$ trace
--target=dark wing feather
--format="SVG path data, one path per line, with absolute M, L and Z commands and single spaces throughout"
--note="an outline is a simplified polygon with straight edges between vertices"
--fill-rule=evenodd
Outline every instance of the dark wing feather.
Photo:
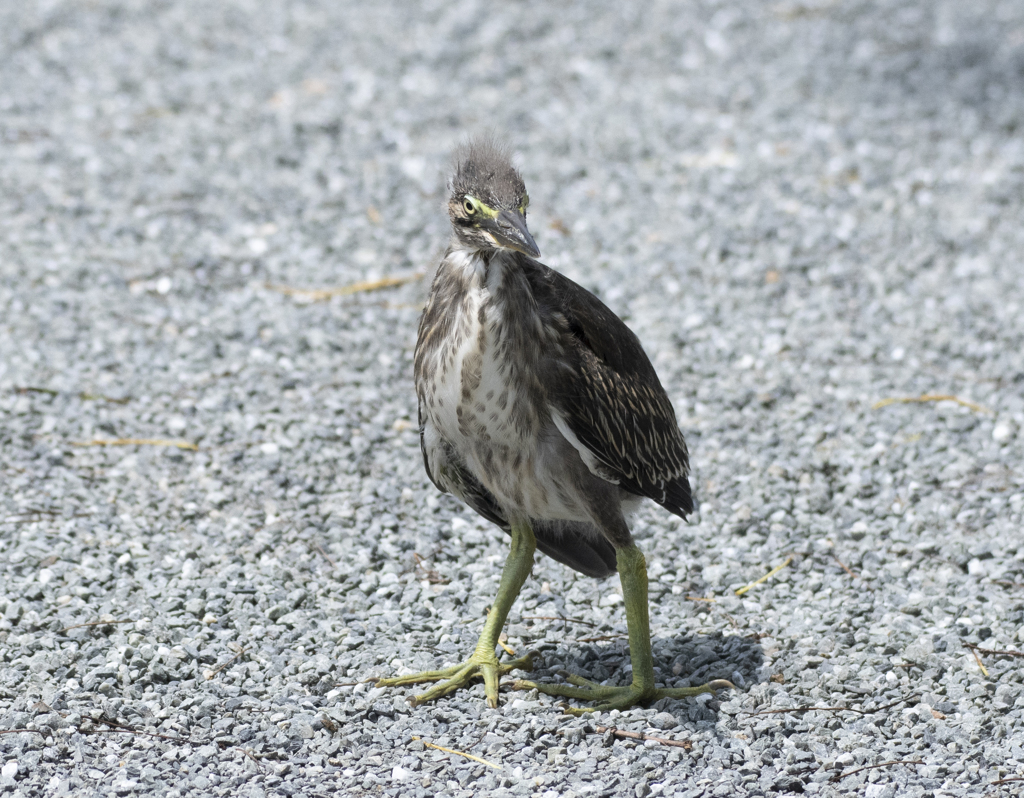
M 548 386 L 551 407 L 573 434 L 584 460 L 594 473 L 636 495 L 651 498 L 671 512 L 684 518 L 693 508 L 688 476 L 688 453 L 671 404 L 641 344 L 629 328 L 595 296 L 566 277 L 522 255 L 521 262 L 542 311 L 548 311 L 556 321 L 564 320 L 569 342 L 561 358 L 555 358 Z

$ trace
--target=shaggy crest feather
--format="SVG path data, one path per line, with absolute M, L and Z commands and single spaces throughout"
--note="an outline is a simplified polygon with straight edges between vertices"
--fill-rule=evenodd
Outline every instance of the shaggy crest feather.
M 486 136 L 473 139 L 461 145 L 455 152 L 452 160 L 453 174 L 450 184 L 452 195 L 472 194 L 482 201 L 495 208 L 514 208 L 519 206 L 526 192 L 525 184 L 519 172 L 512 163 L 510 148 L 505 142 L 493 136 Z

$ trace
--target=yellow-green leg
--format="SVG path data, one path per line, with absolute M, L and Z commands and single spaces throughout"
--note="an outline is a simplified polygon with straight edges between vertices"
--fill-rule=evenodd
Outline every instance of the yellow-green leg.
M 569 685 L 549 685 L 520 680 L 515 683 L 516 689 L 536 689 L 545 694 L 601 703 L 591 708 L 573 708 L 566 711 L 579 715 L 589 711 L 603 711 L 628 708 L 638 704 L 665 698 L 685 698 L 733 686 L 728 680 L 716 680 L 697 687 L 679 688 L 656 688 L 655 683 L 648 608 L 648 578 L 644 556 L 635 545 L 617 549 L 617 566 L 623 590 L 628 630 L 633 679 L 629 686 L 604 686 L 577 676 L 568 677 Z
M 441 682 L 410 701 L 415 706 L 447 695 L 465 686 L 474 678 L 483 678 L 488 706 L 493 708 L 498 706 L 499 678 L 514 669 L 529 670 L 533 668 L 532 657 L 528 655 L 500 664 L 494 650 L 510 610 L 532 568 L 536 543 L 533 531 L 527 522 L 513 524 L 511 530 L 511 550 L 504 566 L 498 592 L 491 607 L 474 653 L 466 662 L 443 670 L 423 672 L 400 677 L 377 680 L 376 686 L 399 686 L 429 682 Z

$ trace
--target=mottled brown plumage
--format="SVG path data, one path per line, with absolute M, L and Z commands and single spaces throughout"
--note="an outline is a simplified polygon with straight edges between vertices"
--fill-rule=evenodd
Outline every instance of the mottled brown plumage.
M 634 674 L 630 686 L 602 686 L 571 676 L 569 685 L 520 682 L 521 687 L 565 697 L 602 701 L 600 709 L 623 708 L 655 699 L 687 697 L 730 685 L 722 680 L 693 688 L 656 688 L 651 649 L 645 557 L 633 543 L 625 516 L 640 499 L 649 497 L 680 517 L 692 511 L 686 448 L 669 401 L 635 334 L 591 293 L 535 260 L 540 253 L 526 226 L 526 187 L 504 149 L 485 139 L 457 151 L 448 208 L 454 234 L 434 280 L 420 325 L 414 365 L 422 450 L 427 473 L 439 489 L 453 494 L 510 534 L 512 547 L 474 655 L 459 665 L 377 681 L 386 687 L 437 681 L 413 703 L 438 699 L 482 677 L 489 705 L 497 706 L 500 677 L 514 669 L 532 669 L 531 655 L 502 663 L 494 653 L 506 618 L 531 569 L 535 548 L 587 575 L 600 577 L 620 573 Z
M 419 331 L 415 368 L 423 451 L 427 472 L 438 488 L 458 496 L 480 514 L 507 530 L 515 516 L 530 521 L 542 552 L 588 575 L 605 576 L 615 572 L 615 549 L 632 541 L 623 514 L 640 498 L 649 497 L 680 517 L 691 511 L 687 453 L 671 404 L 636 336 L 595 295 L 521 251 L 537 251 L 531 237 L 515 249 L 497 244 L 483 214 L 467 212 L 466 196 L 484 203 L 498 214 L 520 214 L 525 231 L 526 187 L 503 149 L 486 140 L 465 146 L 457 154 L 449 204 L 454 236 L 435 277 Z M 518 231 L 511 222 L 497 234 Z

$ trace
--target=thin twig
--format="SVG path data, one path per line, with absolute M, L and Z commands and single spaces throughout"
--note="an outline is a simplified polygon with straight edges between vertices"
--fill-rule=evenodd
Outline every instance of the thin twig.
M 1009 650 L 994 650 L 980 647 L 974 644 L 963 642 L 964 647 L 976 652 L 996 656 L 1004 656 L 1014 658 L 1024 658 L 1024 652 Z
M 358 282 L 347 286 L 323 289 L 303 289 L 282 285 L 266 284 L 267 288 L 289 296 L 299 297 L 312 301 L 322 301 L 338 296 L 344 296 L 402 285 L 423 278 L 423 273 L 415 273 L 415 274 L 397 277 L 386 277 L 378 280 Z
M 863 715 L 868 714 L 874 714 L 866 711 L 848 707 L 830 707 L 808 706 L 770 710 L 758 712 L 746 713 L 748 717 L 814 711 L 848 711 Z
M 317 551 L 328 561 L 332 568 L 336 568 L 337 566 L 335 561 L 319 542 L 314 542 L 314 546 Z
M 193 745 L 201 745 L 206 744 L 201 741 L 195 741 L 185 738 L 144 731 L 132 726 L 107 719 L 101 718 L 93 722 L 101 723 L 111 727 L 111 729 L 94 729 L 84 732 L 80 728 L 79 731 L 83 733 L 111 733 L 116 732 L 129 733 Z
M 592 622 L 586 621 L 582 619 L 572 618 L 561 616 L 521 616 L 522 620 L 545 620 L 578 623 L 589 627 L 595 627 L 599 624 Z
M 716 603 L 718 599 L 712 598 L 696 597 L 690 596 L 686 596 L 685 599 L 691 601 L 697 602 Z
M 135 621 L 130 619 L 124 620 L 113 620 L 105 621 L 103 620 L 79 624 L 67 627 L 59 631 L 58 634 L 60 634 L 79 628 L 117 624 L 135 623 Z
M 794 557 L 791 555 L 780 565 L 774 568 L 762 577 L 751 583 L 735 591 L 735 595 L 741 596 L 754 587 L 765 582 L 793 562 Z
M 872 714 L 888 709 L 903 703 L 907 703 L 912 700 L 921 696 L 918 694 L 913 694 L 907 697 L 867 711 Z
M 853 578 L 858 578 L 858 575 L 855 573 L 834 554 L 830 555 L 840 567 Z
M 257 757 L 253 753 L 250 749 L 243 749 L 244 755 L 248 757 L 256 766 L 261 774 L 266 772 L 264 767 Z
M 847 711 L 856 713 L 862 715 L 871 715 L 909 701 L 918 697 L 918 693 L 910 696 L 882 706 L 869 709 L 857 709 L 849 707 L 829 707 L 807 706 L 781 709 L 769 710 L 759 712 L 747 713 L 748 717 L 796 712 L 817 711 Z
M 202 745 L 202 743 L 182 738 L 167 736 L 131 728 L 115 728 L 105 729 L 94 729 L 87 731 L 83 731 L 79 728 L 79 733 L 88 734 L 123 733 L 145 736 L 194 745 Z
M 621 738 L 634 739 L 644 741 L 654 741 L 664 745 L 682 748 L 689 751 L 692 747 L 692 743 L 688 740 L 674 740 L 642 734 L 643 733 L 619 729 L 615 727 L 596 726 L 595 732 L 601 734 L 610 732 L 616 737 Z
M 1008 783 L 1024 781 L 1024 777 L 1010 777 L 990 782 L 991 785 L 1000 785 Z
M 865 766 L 855 769 L 851 771 L 833 776 L 832 781 L 837 782 L 847 777 L 863 771 L 896 765 L 922 765 L 927 764 L 922 760 L 896 760 L 877 764 Z
M 244 655 L 247 651 L 247 647 L 243 647 L 235 656 L 205 675 L 207 680 L 213 679 L 216 675 Z
M 987 413 L 992 413 L 992 411 L 981 405 L 971 401 L 963 399 L 953 395 L 939 394 L 927 394 L 917 397 L 892 397 L 883 399 L 875 403 L 871 409 L 878 409 L 893 404 L 920 403 L 931 402 L 950 401 L 970 409 L 976 412 Z
M 117 446 L 136 445 L 169 446 L 192 451 L 198 451 L 198 445 L 185 441 L 180 441 L 165 439 L 144 439 L 126 438 L 124 439 L 98 439 L 91 441 L 71 441 L 72 445 L 81 447 L 100 446 Z
M 599 642 L 626 638 L 628 635 L 619 633 L 620 634 L 611 634 L 578 639 L 574 642 L 580 643 Z
M 500 765 L 497 765 L 489 761 L 464 752 L 436 745 L 423 740 L 419 737 L 413 736 L 411 740 L 423 742 L 423 746 L 451 754 L 461 756 L 468 759 L 488 766 L 498 770 L 502 769 Z

